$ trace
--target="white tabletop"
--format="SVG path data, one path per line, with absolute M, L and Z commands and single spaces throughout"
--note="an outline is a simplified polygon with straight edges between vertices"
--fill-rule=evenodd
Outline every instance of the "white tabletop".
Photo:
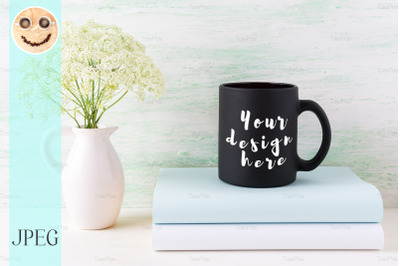
M 397 234 L 397 209 L 385 209 L 382 224 L 385 234 L 385 246 L 383 250 L 329 250 L 325 251 L 305 250 L 300 250 L 232 251 L 153 251 L 151 245 L 151 236 L 152 226 L 151 209 L 122 209 L 116 225 L 106 230 L 83 230 L 75 229 L 70 223 L 67 211 L 63 208 L 62 255 L 62 265 L 84 266 L 95 265 L 195 265 L 268 265 L 276 266 L 283 265 L 305 265 L 309 266 L 316 265 L 352 266 L 359 265 L 365 266 L 372 265 L 398 265 L 397 247 L 398 243 Z M 1 220 L 0 235 L 0 265 L 8 265 L 8 209 L 0 209 Z

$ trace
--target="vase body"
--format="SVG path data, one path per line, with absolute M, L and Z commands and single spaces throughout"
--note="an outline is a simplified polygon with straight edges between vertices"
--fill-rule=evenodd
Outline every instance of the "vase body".
M 65 203 L 70 217 L 75 226 L 82 229 L 101 229 L 109 227 L 115 224 L 119 214 L 123 198 L 124 190 L 124 179 L 122 166 L 118 155 L 110 141 L 109 137 L 118 127 L 111 128 L 89 129 L 72 128 L 74 138 L 74 142 L 64 166 L 63 165 L 62 180 Z

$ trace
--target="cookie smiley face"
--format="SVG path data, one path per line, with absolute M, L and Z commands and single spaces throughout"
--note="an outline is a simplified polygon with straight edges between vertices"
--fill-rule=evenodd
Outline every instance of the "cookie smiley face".
M 31 7 L 20 12 L 13 21 L 12 30 L 12 35 L 15 43 L 23 50 L 29 53 L 39 54 L 48 50 L 56 43 L 58 36 L 58 24 L 53 14 L 44 8 L 36 7 Z

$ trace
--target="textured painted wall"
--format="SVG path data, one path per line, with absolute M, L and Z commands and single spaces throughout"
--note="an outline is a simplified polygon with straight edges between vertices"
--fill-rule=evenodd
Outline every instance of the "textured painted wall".
M 163 98 L 137 103 L 131 95 L 104 116 L 103 124 L 121 126 L 112 139 L 125 168 L 126 184 L 125 207 L 151 207 L 152 193 L 160 167 L 199 166 L 217 166 L 218 85 L 223 82 L 248 80 L 283 81 L 299 85 L 301 99 L 313 99 L 322 105 L 330 119 L 333 132 L 332 145 L 323 165 L 344 165 L 349 167 L 363 179 L 376 185 L 382 191 L 385 207 L 397 207 L 397 2 L 390 0 L 352 1 L 201 1 L 197 0 L 181 1 L 140 1 L 114 0 L 92 1 L 64 0 L 63 5 L 63 19 L 82 23 L 91 18 L 98 22 L 118 25 L 146 45 L 147 50 L 164 74 L 166 81 L 166 92 Z M 321 137 L 319 123 L 311 113 L 300 116 L 299 153 L 306 158 L 311 158 L 318 148 Z M 6 108 L 0 104 L 1 111 L 0 122 L 6 126 Z M 0 149 L 0 163 L 4 169 L 6 161 L 5 148 Z M 7 144 L 0 132 L 0 143 L 2 148 Z M 1 95 L 8 94 L 3 84 L 0 88 Z M 71 142 L 67 141 L 63 144 L 66 150 Z M 72 124 L 65 116 L 65 124 Z

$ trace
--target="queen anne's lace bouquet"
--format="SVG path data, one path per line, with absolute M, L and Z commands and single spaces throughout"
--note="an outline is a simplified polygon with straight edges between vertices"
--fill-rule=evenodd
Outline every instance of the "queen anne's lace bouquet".
M 84 26 L 77 26 L 69 22 L 63 22 L 62 32 L 62 110 L 70 116 L 76 123 L 78 127 L 91 128 L 97 128 L 98 123 L 105 111 L 114 105 L 130 91 L 134 93 L 139 101 L 143 100 L 148 93 L 153 94 L 156 98 L 164 93 L 164 81 L 162 74 L 149 57 L 145 55 L 145 47 L 130 35 L 125 33 L 116 26 L 102 25 L 89 20 Z M 80 115 L 84 119 L 80 123 Z

